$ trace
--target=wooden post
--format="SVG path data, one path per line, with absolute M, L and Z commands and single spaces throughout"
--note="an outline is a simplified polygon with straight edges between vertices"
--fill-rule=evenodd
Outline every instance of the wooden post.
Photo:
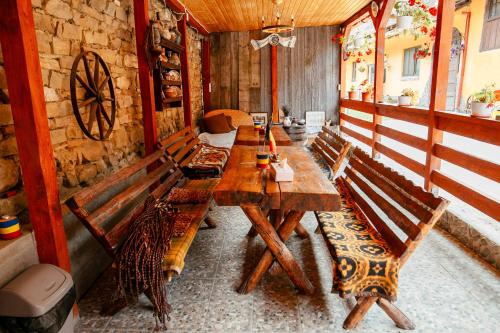
M 206 36 L 202 43 L 202 70 L 203 92 L 203 97 L 204 113 L 206 114 L 211 108 L 210 88 L 211 80 L 210 65 L 211 67 L 210 60 L 210 39 Z
M 385 35 L 387 23 L 391 14 L 395 1 L 396 0 L 386 0 L 384 3 L 378 16 L 374 22 L 375 30 L 376 28 L 375 65 L 375 73 L 374 96 L 374 103 L 379 103 L 383 102 L 383 89 L 385 46 Z M 372 158 L 376 158 L 380 155 L 376 149 L 377 143 L 380 143 L 381 139 L 381 135 L 377 133 L 376 128 L 381 122 L 382 117 L 378 114 L 378 110 L 375 106 L 374 111 L 372 125 Z
M 277 54 L 277 46 L 271 46 L 271 70 L 272 92 L 272 122 L 279 122 L 278 99 L 278 74 L 277 69 L 278 71 Z
M 45 101 L 40 63 L 32 10 L 31 2 L 20 0 L 4 0 L 0 12 L 0 40 L 2 48 L 15 131 L 25 191 L 28 203 L 28 209 L 36 240 L 38 256 L 41 263 L 54 264 L 70 272 L 70 263 L 60 204 L 59 192 Z
M 340 88 L 340 92 L 339 94 L 341 99 L 345 98 L 346 86 L 346 73 L 347 69 L 346 66 L 346 62 L 343 58 L 344 54 L 343 45 L 340 45 L 339 50 L 340 53 L 339 58 L 339 76 Z M 340 117 L 340 113 L 346 112 L 344 107 L 340 107 L 339 110 L 339 125 L 341 126 L 345 126 L 345 120 Z M 351 25 L 349 24 L 342 28 L 344 29 L 343 33 L 346 39 L 348 37 L 351 31 Z
M 178 29 L 182 37 L 181 46 L 186 50 L 180 54 L 181 62 L 181 71 L 182 81 L 183 95 L 183 99 L 184 121 L 185 127 L 192 127 L 191 97 L 190 91 L 189 72 L 188 47 L 187 41 L 188 37 L 187 24 L 186 15 L 184 15 L 182 19 L 178 22 Z
M 155 151 L 157 140 L 156 114 L 154 98 L 154 87 L 152 75 L 148 65 L 145 47 L 147 30 L 149 23 L 148 0 L 134 0 L 134 14 L 136 38 L 136 44 L 138 63 L 139 78 L 142 106 L 143 124 L 145 151 L 147 156 Z
M 445 110 L 446 106 L 446 99 L 448 84 L 449 59 L 452 40 L 452 34 L 455 4 L 455 0 L 440 0 L 438 6 L 438 11 L 436 27 L 436 35 L 434 51 L 432 79 L 428 126 L 428 134 L 426 150 L 426 158 L 424 187 L 428 191 L 433 190 L 434 186 L 431 181 L 431 175 L 434 170 L 438 170 L 441 165 L 441 160 L 433 155 L 433 149 L 435 144 L 442 143 L 443 131 L 436 129 L 436 122 L 435 111 Z

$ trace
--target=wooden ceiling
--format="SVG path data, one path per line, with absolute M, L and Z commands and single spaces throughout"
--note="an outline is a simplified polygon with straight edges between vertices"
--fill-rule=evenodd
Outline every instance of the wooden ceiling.
M 275 19 L 276 11 L 275 6 L 271 0 L 183 0 L 183 2 L 201 24 L 205 26 L 209 32 L 232 31 L 244 31 L 260 29 L 261 25 L 262 15 L 266 20 L 266 26 L 270 23 L 271 18 Z M 283 0 L 283 3 L 278 7 L 282 18 L 281 24 L 290 24 L 290 17 L 294 15 L 296 27 L 331 25 L 336 25 L 342 23 L 370 2 L 370 0 Z

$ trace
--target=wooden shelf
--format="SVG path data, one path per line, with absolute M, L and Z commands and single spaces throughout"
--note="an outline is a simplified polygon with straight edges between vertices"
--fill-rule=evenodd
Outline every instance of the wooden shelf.
M 176 96 L 178 97 L 167 98 L 163 99 L 163 104 L 175 103 L 176 102 L 181 102 L 183 98 L 183 96 Z
M 162 80 L 162 84 L 164 85 L 177 86 L 182 86 L 182 81 L 178 80 L 180 81 L 174 80 L 176 81 L 172 80 Z
M 162 39 L 160 45 L 165 48 L 172 51 L 180 53 L 184 52 L 184 48 L 182 46 L 175 43 L 171 41 Z
M 168 62 L 162 61 L 161 64 L 164 69 L 179 70 L 181 70 L 181 65 L 174 64 L 170 62 Z

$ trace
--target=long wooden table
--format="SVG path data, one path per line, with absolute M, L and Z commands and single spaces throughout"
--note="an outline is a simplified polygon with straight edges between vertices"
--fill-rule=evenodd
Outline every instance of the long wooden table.
M 239 289 L 239 293 L 247 293 L 251 292 L 276 259 L 298 289 L 306 293 L 312 293 L 313 287 L 295 259 L 284 243 L 289 237 L 302 218 L 306 211 L 333 211 L 338 210 L 340 206 L 339 195 L 335 188 L 308 154 L 301 147 L 278 147 L 278 152 L 283 158 L 287 158 L 294 171 L 294 181 L 277 183 L 272 180 L 267 170 L 256 169 L 256 154 L 258 150 L 258 146 L 245 146 L 235 145 L 232 149 L 224 174 L 214 192 L 214 199 L 219 206 L 240 206 L 251 222 L 254 228 L 266 243 L 267 247 L 256 267 Z
M 262 145 L 264 140 L 264 136 L 257 131 L 255 131 L 253 126 L 242 125 L 238 127 L 238 128 L 234 144 L 236 145 L 240 145 L 255 146 Z M 271 130 L 277 146 L 291 146 L 292 142 L 289 136 L 281 126 L 273 126 Z

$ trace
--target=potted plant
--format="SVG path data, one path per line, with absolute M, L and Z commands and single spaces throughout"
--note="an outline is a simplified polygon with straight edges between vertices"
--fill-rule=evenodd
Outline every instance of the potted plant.
M 398 97 L 398 105 L 401 106 L 410 106 L 416 104 L 416 100 L 418 99 L 418 93 L 410 88 L 405 88 L 402 92 L 401 96 Z
M 496 101 L 495 90 L 495 84 L 491 84 L 484 87 L 484 88 L 477 92 L 472 95 L 471 108 L 472 116 L 477 117 L 486 118 L 490 118 L 494 107 L 494 102 Z
M 404 0 L 400 0 L 399 2 L 398 0 L 394 6 L 395 11 L 396 9 L 397 19 L 397 27 L 402 30 L 407 30 L 411 28 L 412 28 L 414 19 L 413 16 L 413 12 L 412 7 L 408 2 Z
M 350 91 L 349 90 L 348 95 L 349 99 L 357 99 L 358 97 L 358 93 L 357 89 L 355 85 L 352 85 Z
M 373 99 L 373 85 L 369 84 L 365 84 L 362 90 L 362 98 L 363 102 L 371 102 Z

